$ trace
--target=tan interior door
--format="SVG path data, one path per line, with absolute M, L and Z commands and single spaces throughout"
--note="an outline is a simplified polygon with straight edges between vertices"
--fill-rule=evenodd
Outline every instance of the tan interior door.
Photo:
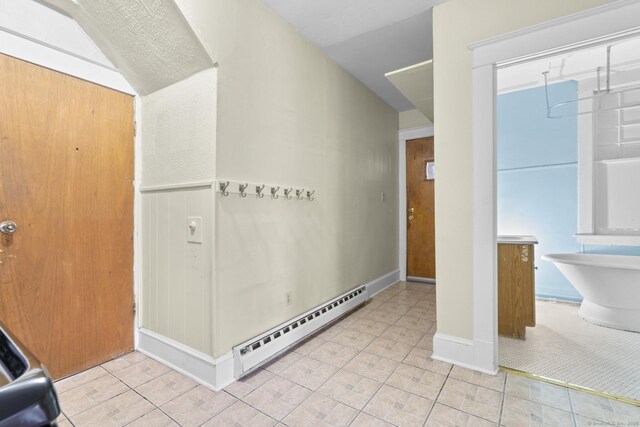
M 435 226 L 434 203 L 434 180 L 427 180 L 427 162 L 434 162 L 434 141 L 433 137 L 410 140 L 406 142 L 407 221 L 407 275 L 418 278 L 431 279 L 436 279 L 435 262 Z
M 54 378 L 60 378 L 86 369 L 133 349 L 133 100 L 131 96 L 0 54 L 0 221 L 10 220 L 18 224 L 14 234 L 0 234 L 0 319 L 47 367 Z

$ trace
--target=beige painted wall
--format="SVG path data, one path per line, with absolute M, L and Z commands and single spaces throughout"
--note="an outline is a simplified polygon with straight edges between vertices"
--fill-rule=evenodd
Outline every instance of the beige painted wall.
M 433 123 L 417 109 L 405 111 L 399 113 L 399 130 L 404 130 L 418 127 L 429 126 L 433 125 Z
M 213 201 L 214 193 L 211 186 L 192 187 L 194 183 L 211 182 L 215 177 L 216 105 L 217 69 L 211 68 L 141 98 L 141 122 L 139 128 L 141 135 L 141 251 L 140 326 L 207 354 L 213 354 L 213 281 L 212 262 L 215 243 L 213 239 L 214 216 Z M 187 217 L 202 217 L 202 243 L 187 243 Z
M 360 284 L 366 283 L 398 268 L 397 205 L 397 143 L 398 113 L 302 37 L 259 0 L 177 0 L 178 5 L 218 65 L 217 178 L 221 179 L 312 188 L 317 191 L 316 201 L 310 202 L 216 196 L 215 301 L 215 355 L 219 356 L 231 350 L 233 346 Z M 287 306 L 286 293 L 291 293 L 292 303 Z
M 473 213 L 472 198 L 472 54 L 467 45 L 475 42 L 610 2 L 606 0 L 484 0 L 451 0 L 436 7 L 433 14 L 434 55 L 435 117 L 436 158 L 438 158 L 438 184 L 436 188 L 436 235 L 438 283 L 438 332 L 467 339 L 472 339 L 472 217 Z

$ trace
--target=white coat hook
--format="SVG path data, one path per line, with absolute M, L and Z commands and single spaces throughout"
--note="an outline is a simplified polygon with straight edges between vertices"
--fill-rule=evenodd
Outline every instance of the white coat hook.
M 277 199 L 280 197 L 277 194 L 280 188 L 280 186 L 275 186 L 277 187 L 271 187 L 271 196 L 273 199 Z
M 257 185 L 256 188 L 256 193 L 259 198 L 263 198 L 264 196 L 264 194 L 262 193 L 265 187 L 264 183 L 263 185 Z
M 286 199 L 291 199 L 291 195 L 290 194 L 293 190 L 293 188 L 287 188 L 289 189 L 284 189 L 284 194 Z
M 300 200 L 302 200 L 303 199 L 304 189 L 299 189 L 297 190 L 296 191 L 296 198 Z
M 239 184 L 239 192 L 241 197 L 246 197 L 246 193 L 245 192 L 248 186 L 248 183 L 244 183 L 246 184 Z
M 307 191 L 307 198 L 309 201 L 313 201 L 314 200 L 313 195 L 315 194 L 315 190 L 311 191 Z
M 229 180 L 224 182 L 220 182 L 219 184 L 219 188 L 223 196 L 225 196 L 225 197 L 229 195 L 229 193 L 227 190 L 230 184 Z

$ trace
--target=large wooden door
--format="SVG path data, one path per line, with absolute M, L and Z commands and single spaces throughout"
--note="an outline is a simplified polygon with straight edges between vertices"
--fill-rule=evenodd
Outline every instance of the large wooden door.
M 46 366 L 54 378 L 60 378 L 96 365 L 133 348 L 133 127 L 133 100 L 131 96 L 0 54 L 0 221 L 10 220 L 18 224 L 15 234 L 0 234 L 0 319 Z
M 434 179 L 427 179 L 427 162 L 434 162 L 434 137 L 428 137 L 406 141 L 406 148 L 407 216 L 407 276 L 418 278 L 435 280 L 436 276 L 435 265 L 435 225 L 434 202 Z

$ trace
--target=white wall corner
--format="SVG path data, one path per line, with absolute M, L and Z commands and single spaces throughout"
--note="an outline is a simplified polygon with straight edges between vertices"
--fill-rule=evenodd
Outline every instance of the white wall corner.
M 218 358 L 214 358 L 149 330 L 140 327 L 138 346 L 137 350 L 206 386 L 214 390 L 218 391 L 234 381 L 234 373 L 233 354 L 230 352 Z
M 400 273 L 400 280 L 407 280 L 407 221 L 406 215 L 407 205 L 406 182 L 406 141 L 408 140 L 432 136 L 434 135 L 434 126 L 428 126 L 413 128 L 399 131 L 399 140 L 398 173 L 399 177 L 398 181 L 399 185 L 398 192 L 399 196 L 398 201 L 399 215 L 398 219 L 399 229 L 399 243 L 398 248 L 399 252 L 398 256 Z
M 494 353 L 493 348 L 493 342 L 474 341 L 444 334 L 440 333 L 435 333 L 433 341 L 433 352 L 431 356 L 432 359 L 441 361 L 492 375 L 498 374 L 498 368 L 494 365 L 493 360 Z
M 437 332 L 434 336 L 433 341 L 433 352 L 431 358 L 437 360 L 465 367 L 469 367 L 473 365 L 474 356 L 473 351 L 473 341 Z
M 374 296 L 388 287 L 400 280 L 400 269 L 393 271 L 370 282 L 365 285 L 370 298 Z

